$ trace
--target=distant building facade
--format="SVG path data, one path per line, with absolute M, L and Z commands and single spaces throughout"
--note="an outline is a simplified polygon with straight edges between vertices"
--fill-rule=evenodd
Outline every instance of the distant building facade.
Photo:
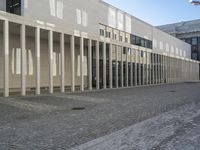
M 158 28 L 165 32 L 166 32 L 182 40 L 191 45 L 191 55 L 192 59 L 196 60 L 200 60 L 200 19 L 198 20 L 196 20 L 183 22 L 171 24 L 160 26 Z

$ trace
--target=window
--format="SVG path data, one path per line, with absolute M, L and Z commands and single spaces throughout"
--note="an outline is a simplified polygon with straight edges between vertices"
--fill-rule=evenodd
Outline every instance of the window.
M 126 50 L 127 51 L 125 46 L 124 48 L 123 46 L 123 54 L 126 54 Z
M 119 39 L 119 41 L 123 42 L 122 41 L 122 36 L 120 36 Z
M 100 29 L 100 36 L 104 36 L 104 30 L 102 29 Z
M 117 40 L 117 34 L 114 34 L 114 39 Z
M 152 41 L 142 38 L 138 36 L 132 35 L 130 35 L 131 40 L 131 44 L 134 45 L 136 45 L 144 47 L 151 49 L 152 49 Z
M 141 52 L 141 56 L 143 59 L 144 55 L 144 52 L 142 50 Z
M 197 53 L 192 53 L 192 59 L 197 60 L 197 55 L 198 57 Z
M 128 42 L 128 38 L 126 36 L 125 41 L 127 44 Z
M 7 12 L 19 15 L 21 15 L 21 0 L 8 0 L 6 1 L 7 9 L 6 7 L 7 11 Z
M 106 37 L 108 38 L 112 37 L 111 36 L 110 32 L 106 31 Z
M 192 38 L 192 45 L 197 45 L 197 38 Z

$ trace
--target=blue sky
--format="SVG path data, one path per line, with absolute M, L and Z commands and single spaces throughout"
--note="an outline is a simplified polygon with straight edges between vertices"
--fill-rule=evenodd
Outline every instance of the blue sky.
M 192 5 L 188 2 L 190 0 L 104 0 L 104 1 L 109 3 L 116 7 L 129 13 L 136 17 L 141 19 L 153 25 L 160 25 L 167 24 L 184 21 L 198 19 L 200 19 L 200 6 L 196 6 Z

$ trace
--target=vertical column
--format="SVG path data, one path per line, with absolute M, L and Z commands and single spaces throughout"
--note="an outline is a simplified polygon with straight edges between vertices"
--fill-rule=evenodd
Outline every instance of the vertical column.
M 96 88 L 98 91 L 99 87 L 99 41 L 97 41 L 96 44 Z
M 116 75 L 116 79 L 115 83 L 116 81 L 115 85 L 116 83 L 116 88 L 120 87 L 119 86 L 118 84 L 119 84 L 118 80 L 119 78 L 118 67 L 119 69 L 118 57 L 118 53 L 119 49 L 118 51 L 118 45 L 115 46 L 116 50 L 115 48 L 116 54 L 116 71 L 115 69 Z
M 21 37 L 20 35 L 21 45 L 22 54 L 21 52 L 22 55 L 21 56 L 21 95 L 24 96 L 26 95 L 26 30 L 25 32 L 26 28 L 24 24 L 23 23 L 20 27 Z
M 48 46 L 49 50 L 49 93 L 51 93 L 52 95 L 53 91 L 53 31 L 50 30 L 48 33 L 48 42 L 49 48 Z
M 130 76 L 131 87 L 133 87 L 133 49 L 130 49 L 130 59 L 131 67 L 130 65 L 131 69 L 130 68 L 131 72 L 130 75 L 131 77 Z
M 112 76 L 113 74 L 112 67 L 113 69 L 112 64 L 113 55 L 112 57 L 113 52 L 112 54 L 114 45 L 110 44 L 109 47 L 109 80 L 110 88 L 114 87 L 112 86 L 113 84 L 113 76 Z
M 126 48 L 126 87 L 130 86 L 128 85 L 129 77 L 128 64 L 128 54 L 129 48 Z
M 152 55 L 152 83 L 155 84 L 155 57 L 153 56 L 155 56 L 153 52 Z
M 8 97 L 9 95 L 9 24 L 8 20 L 5 20 L 3 23 L 3 40 L 4 44 L 3 42 L 4 48 L 4 97 Z
M 138 55 L 137 54 L 137 50 L 135 50 L 135 69 L 134 73 L 136 74 L 134 74 L 135 80 L 134 78 L 135 82 L 135 86 L 139 85 L 137 83 L 137 72 L 138 74 L 137 68 L 137 64 L 138 58 L 137 60 Z
M 141 51 L 139 49 L 138 53 L 139 52 L 138 60 L 139 64 L 139 86 L 141 86 Z
M 145 51 L 143 51 L 142 65 L 142 70 L 143 68 L 142 73 L 142 85 L 145 85 L 145 62 L 144 64 L 145 60 Z
M 75 42 L 75 37 L 72 35 L 70 38 L 70 44 L 71 58 L 71 91 L 74 92 L 75 90 L 75 44 L 74 46 Z
M 155 80 L 157 85 L 158 83 L 158 56 L 159 55 L 155 54 L 155 65 L 156 63 L 155 68 L 156 71 L 155 72 Z
M 160 82 L 164 83 L 164 55 L 162 55 L 161 59 L 162 57 L 162 81 Z
M 171 82 L 170 73 L 170 58 L 171 57 L 167 56 L 167 80 L 169 84 Z
M 106 44 L 104 41 L 103 46 L 103 88 L 106 89 L 106 82 L 107 84 L 106 77 Z
M 158 66 L 158 70 L 157 68 L 158 72 L 158 84 L 160 84 L 161 71 L 160 68 L 161 62 L 160 55 L 158 53 L 157 58 L 158 64 L 157 62 Z
M 92 90 L 92 40 L 89 39 L 88 42 L 88 61 L 89 67 L 88 65 L 88 70 L 89 74 L 88 72 L 89 76 L 89 90 Z
M 149 73 L 148 60 L 148 52 L 146 52 L 146 85 L 148 85 L 149 81 Z
M 124 87 L 124 83 L 123 70 L 123 47 L 119 47 L 121 48 L 121 87 Z
M 41 28 L 37 27 L 35 29 L 35 36 L 36 40 L 35 38 L 36 44 L 35 48 L 36 46 L 36 94 L 39 95 L 40 93 L 40 29 Z
M 152 61 L 151 54 L 150 52 L 149 55 L 149 83 L 151 86 L 152 82 L 151 83 L 152 76 L 151 78 L 152 71 L 152 64 L 151 59 Z
M 60 36 L 60 47 L 61 61 L 61 91 L 62 93 L 65 92 L 65 66 L 64 68 L 65 64 L 64 66 L 65 62 L 64 64 L 65 60 L 64 45 L 65 41 L 64 43 L 64 33 L 61 33 Z
M 84 38 L 82 37 L 80 37 L 80 73 L 81 83 L 80 90 L 83 91 L 84 91 L 84 72 L 83 68 L 84 60 L 83 55 L 84 57 Z
M 168 63 L 168 83 L 171 83 L 172 79 L 171 78 L 171 65 L 172 63 L 171 58 L 172 57 L 168 56 L 167 65 Z

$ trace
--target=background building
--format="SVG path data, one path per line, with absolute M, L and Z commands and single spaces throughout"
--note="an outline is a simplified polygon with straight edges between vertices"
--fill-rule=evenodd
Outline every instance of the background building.
M 191 49 L 190 45 L 162 31 L 143 21 L 100 0 L 41 0 L 37 2 L 34 0 L 0 0 L 0 40 L 0 67 L 2 71 L 0 73 L 0 88 L 5 96 L 9 96 L 10 91 L 20 91 L 21 95 L 25 95 L 29 92 L 34 92 L 39 95 L 42 91 L 52 93 L 58 90 L 62 92 L 70 89 L 73 93 L 76 89 L 82 91 L 87 90 L 138 86 L 156 84 L 173 83 L 199 80 L 199 62 L 191 60 Z
M 191 46 L 191 55 L 192 59 L 200 61 L 200 20 L 192 20 L 194 21 L 189 21 L 177 23 L 167 25 L 159 26 L 158 28 L 186 42 L 190 44 Z

